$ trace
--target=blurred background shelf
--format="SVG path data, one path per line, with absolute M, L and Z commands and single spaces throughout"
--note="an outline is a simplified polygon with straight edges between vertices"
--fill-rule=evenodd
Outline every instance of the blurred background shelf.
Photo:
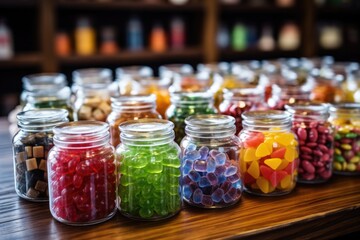
M 22 67 L 37 66 L 41 66 L 42 62 L 42 58 L 40 53 L 26 53 L 28 54 L 22 53 L 24 54 L 18 54 L 13 57 L 9 59 L 0 59 L 0 71 L 6 70 L 6 68 L 15 68 Z

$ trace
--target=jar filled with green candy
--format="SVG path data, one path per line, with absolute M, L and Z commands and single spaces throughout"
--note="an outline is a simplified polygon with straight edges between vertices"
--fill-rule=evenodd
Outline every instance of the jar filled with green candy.
M 174 123 L 175 127 L 175 141 L 179 144 L 185 135 L 185 118 L 191 115 L 200 114 L 211 114 L 218 113 L 213 103 L 213 95 L 209 92 L 176 92 L 171 94 L 171 104 L 166 112 L 166 118 Z
M 335 104 L 330 107 L 330 116 L 329 120 L 333 127 L 335 131 L 334 140 L 334 153 L 333 170 L 335 174 L 348 175 L 360 175 L 360 104 L 354 103 L 343 103 L 341 104 Z
M 60 73 L 42 73 L 38 74 L 27 75 L 22 78 L 23 85 L 23 90 L 21 94 L 21 101 L 24 106 L 23 111 L 34 109 L 53 108 L 58 108 L 65 109 L 69 113 L 68 117 L 71 122 L 73 119 L 73 112 L 72 105 L 70 101 L 71 97 L 71 91 L 68 85 L 65 75 Z
M 173 216 L 181 210 L 182 206 L 180 183 L 181 172 L 180 171 L 180 148 L 174 141 L 174 124 L 170 121 L 158 119 L 142 119 L 125 122 L 119 125 L 121 142 L 116 149 L 116 156 L 118 167 L 118 177 L 119 181 L 118 190 L 118 208 L 123 215 L 130 218 L 142 220 L 159 220 Z

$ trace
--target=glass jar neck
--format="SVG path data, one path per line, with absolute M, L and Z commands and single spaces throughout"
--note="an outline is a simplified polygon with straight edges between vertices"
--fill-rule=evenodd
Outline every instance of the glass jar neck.
M 45 101 L 64 100 L 69 100 L 71 93 L 71 91 L 69 87 L 65 86 L 66 87 L 58 88 L 45 89 L 29 92 L 27 92 L 26 97 L 26 101 L 30 103 L 33 103 Z
M 99 147 L 109 144 L 110 136 L 109 130 L 109 126 L 107 123 L 96 121 L 80 121 L 74 122 L 64 123 L 55 127 L 53 131 L 54 131 L 54 144 L 60 148 L 77 149 L 83 149 Z
M 329 105 L 327 104 L 320 104 L 310 103 L 308 104 L 299 104 L 285 105 L 285 110 L 291 114 L 293 120 L 297 120 L 302 122 L 309 123 L 313 121 L 326 122 L 329 116 Z
M 158 146 L 167 144 L 173 142 L 175 137 L 174 130 L 173 132 L 174 124 L 168 120 L 156 119 L 140 119 L 138 120 L 128 121 L 120 124 L 119 127 L 121 133 L 120 135 L 121 141 L 124 145 L 139 146 Z
M 185 119 L 185 125 L 186 123 L 185 131 L 186 135 L 193 138 L 205 138 L 209 139 L 228 138 L 234 135 L 236 131 L 235 120 L 232 116 L 209 114 L 207 115 L 196 115 L 190 116 Z
M 229 91 L 225 91 L 224 95 L 224 100 L 230 102 L 234 103 L 245 102 L 251 102 L 256 103 L 260 102 L 264 100 L 264 96 L 263 92 L 259 89 L 255 88 L 244 88 L 242 89 L 234 89 Z
M 50 91 L 55 92 L 67 86 L 67 81 L 65 75 L 60 73 L 45 73 L 41 74 L 35 74 L 24 76 L 22 79 L 23 86 L 24 90 L 28 92 L 45 91 Z
M 89 68 L 87 69 L 79 69 L 74 71 L 72 75 L 73 79 L 74 85 L 78 85 L 96 83 L 110 84 L 112 81 L 112 72 L 110 69 L 104 68 Z
M 54 127 L 62 123 L 69 121 L 67 117 L 68 117 L 68 111 L 64 109 L 35 109 L 33 110 L 23 111 L 17 114 L 18 126 L 20 129 L 27 132 L 52 131 Z
M 127 95 L 129 96 L 125 96 L 113 97 L 111 99 L 111 103 L 112 111 L 117 113 L 124 112 L 150 112 L 155 111 L 156 107 L 156 96 L 154 95 Z
M 258 110 L 260 111 L 249 111 L 242 114 L 243 121 L 242 122 L 244 130 L 259 131 L 263 132 L 264 131 L 279 132 L 290 131 L 292 123 L 290 113 L 284 111 L 270 110 L 262 110 L 264 111 Z
M 183 107 L 192 106 L 205 106 L 212 105 L 213 103 L 212 95 L 210 93 L 206 92 L 176 92 L 171 94 L 171 101 L 174 105 Z
M 342 118 L 347 119 L 360 119 L 360 103 L 343 103 L 341 104 L 337 104 L 331 105 L 330 110 L 330 117 Z

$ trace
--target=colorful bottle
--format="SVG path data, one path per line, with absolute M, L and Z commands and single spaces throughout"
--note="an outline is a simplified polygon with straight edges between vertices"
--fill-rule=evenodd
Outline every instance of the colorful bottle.
M 113 27 L 106 27 L 102 29 L 101 34 L 101 38 L 100 53 L 103 54 L 107 55 L 116 54 L 118 51 L 118 46 L 116 42 L 116 36 L 115 31 Z
M 132 17 L 128 22 L 126 31 L 127 33 L 127 48 L 130 50 L 141 50 L 144 48 L 143 37 L 143 27 L 141 22 L 139 18 L 137 17 Z
M 299 141 L 299 153 L 300 151 L 299 162 L 298 177 L 297 181 L 303 183 L 320 183 L 328 181 L 332 175 L 332 171 L 334 148 L 333 150 L 334 144 L 333 130 L 330 123 L 328 121 L 329 114 L 328 110 L 329 108 L 327 104 L 321 104 L 310 103 L 306 104 L 299 104 L 285 105 L 286 110 L 292 115 L 292 131 L 296 134 Z
M 241 23 L 236 23 L 233 29 L 232 36 L 232 46 L 233 50 L 237 51 L 241 51 L 246 49 L 247 47 L 247 31 L 246 26 Z
M 111 107 L 112 111 L 108 116 L 106 121 L 110 124 L 111 143 L 115 148 L 120 142 L 120 134 L 119 125 L 123 122 L 131 120 L 136 120 L 144 118 L 150 118 L 161 119 L 161 115 L 156 111 L 156 95 L 130 95 L 126 96 L 124 95 L 117 97 L 111 97 Z
M 171 47 L 174 49 L 183 49 L 185 46 L 186 37 L 185 30 L 185 24 L 183 19 L 179 17 L 174 17 L 171 21 L 171 28 L 170 26 L 171 32 Z
M 182 195 L 184 200 L 191 205 L 204 208 L 220 208 L 229 206 L 235 204 L 240 200 L 243 188 L 242 181 L 240 180 L 239 157 L 239 147 L 240 143 L 238 138 L 235 134 L 235 120 L 232 116 L 218 115 L 203 115 L 198 115 L 190 116 L 185 120 L 186 126 L 185 130 L 186 135 L 182 140 L 180 145 L 182 152 Z
M 12 33 L 8 26 L 5 24 L 4 20 L 0 20 L 0 59 L 8 59 L 12 57 L 13 57 L 14 53 L 13 44 L 13 40 Z
M 243 113 L 243 129 L 239 134 L 241 144 L 240 157 L 240 169 L 245 191 L 252 194 L 264 196 L 274 196 L 288 194 L 293 190 L 296 184 L 297 178 L 299 161 L 298 142 L 296 135 L 291 130 L 292 125 L 291 116 L 288 112 L 272 110 L 264 111 L 250 111 Z
M 159 220 L 173 216 L 181 210 L 182 206 L 180 183 L 181 176 L 179 155 L 180 153 L 180 148 L 174 141 L 174 133 L 173 129 L 174 125 L 170 121 L 157 119 L 142 119 L 134 121 L 128 121 L 120 124 L 121 138 L 121 143 L 116 150 L 116 156 L 119 167 L 118 177 L 119 181 L 118 190 L 118 208 L 123 215 L 130 218 L 144 220 Z
M 53 146 L 53 127 L 64 122 L 68 122 L 67 111 L 63 109 L 38 109 L 34 110 L 23 111 L 17 114 L 18 125 L 20 130 L 15 134 L 12 140 L 13 150 L 14 176 L 16 193 L 22 198 L 36 202 L 48 201 L 49 192 L 48 191 L 48 171 L 47 167 L 48 153 Z
M 174 132 L 175 130 L 175 141 L 179 144 L 185 135 L 185 118 L 191 115 L 200 114 L 213 114 L 217 112 L 213 104 L 212 94 L 208 92 L 176 92 L 171 94 L 171 104 L 166 111 L 166 118 L 174 123 L 175 127 Z
M 96 121 L 78 121 L 59 125 L 54 128 L 54 147 L 50 150 L 48 158 L 49 200 L 49 206 L 51 214 L 58 221 L 70 225 L 89 225 L 99 223 L 107 220 L 116 214 L 116 169 L 114 153 L 114 149 L 109 142 L 110 137 L 108 124 Z
M 335 104 L 330 107 L 330 116 L 329 120 L 331 123 L 335 132 L 334 139 L 334 173 L 344 175 L 360 175 L 360 104 L 356 103 L 344 103 L 342 104 Z
M 75 45 L 76 53 L 80 55 L 90 55 L 95 53 L 96 51 L 96 35 L 95 30 L 91 25 L 90 20 L 87 18 L 83 17 L 78 19 L 77 24 L 75 31 Z
M 165 31 L 162 25 L 158 23 L 154 25 L 150 35 L 150 50 L 154 51 L 155 52 L 163 52 L 167 50 L 167 39 Z

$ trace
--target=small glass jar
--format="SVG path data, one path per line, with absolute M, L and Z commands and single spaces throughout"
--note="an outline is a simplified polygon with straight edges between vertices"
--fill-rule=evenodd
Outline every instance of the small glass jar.
M 235 204 L 240 200 L 243 188 L 242 181 L 240 180 L 239 157 L 239 148 L 240 144 L 239 139 L 235 134 L 236 130 L 234 118 L 230 116 L 210 114 L 212 115 L 198 115 L 190 116 L 185 120 L 186 126 L 185 130 L 186 134 L 182 141 L 180 146 L 182 151 L 182 194 L 184 201 L 191 205 L 204 208 L 220 208 L 229 206 Z
M 52 128 L 57 125 L 64 122 L 68 122 L 68 112 L 63 109 L 35 109 L 33 110 L 23 111 L 17 114 L 18 126 L 20 130 L 15 134 L 12 140 L 13 149 L 15 189 L 18 196 L 27 200 L 38 202 L 48 201 L 48 176 L 47 166 L 48 152 L 53 146 L 53 133 Z
M 120 124 L 121 138 L 121 143 L 116 150 L 116 156 L 119 167 L 118 176 L 119 180 L 118 191 L 118 208 L 123 215 L 130 218 L 144 220 L 159 220 L 173 216 L 181 210 L 182 206 L 180 183 L 181 176 L 179 155 L 180 153 L 180 148 L 174 141 L 174 133 L 173 129 L 174 125 L 170 121 L 157 119 L 142 119 L 134 121 L 128 121 Z
M 79 121 L 59 125 L 54 128 L 54 147 L 50 150 L 48 158 L 49 200 L 50 211 L 53 217 L 60 222 L 70 225 L 89 225 L 99 223 L 110 219 L 116 212 L 116 167 L 114 153 L 114 149 L 109 142 L 110 137 L 108 124 L 97 121 Z
M 116 79 L 114 83 L 113 84 L 117 85 L 119 89 L 119 94 L 122 95 L 139 94 L 141 91 L 142 86 L 141 86 L 140 82 L 141 80 L 145 80 L 145 81 L 153 77 L 153 71 L 151 67 L 147 66 L 128 66 L 124 67 L 118 67 L 116 70 Z
M 337 89 L 341 89 L 336 80 L 336 78 L 335 73 L 329 68 L 323 68 L 321 69 L 313 69 L 311 73 L 311 75 L 313 79 L 313 88 L 312 88 L 310 97 L 311 101 L 317 102 L 328 103 L 334 103 L 336 98 L 337 93 Z
M 71 87 L 72 93 L 76 94 L 79 85 L 98 83 L 106 84 L 110 85 L 113 81 L 112 73 L 111 69 L 105 68 L 84 68 L 82 69 L 78 69 L 73 71 L 72 73 L 72 77 L 73 83 Z M 118 88 L 113 91 L 118 92 Z
M 152 118 L 161 119 L 161 115 L 156 111 L 156 99 L 155 95 L 133 95 L 125 96 L 126 95 L 118 97 L 111 97 L 111 104 L 112 112 L 108 115 L 107 120 L 110 126 L 111 142 L 115 148 L 120 142 L 120 132 L 119 125 L 125 121 L 142 119 L 143 118 Z
M 303 183 L 322 183 L 328 181 L 332 175 L 333 153 L 334 140 L 332 127 L 328 121 L 329 114 L 328 110 L 329 108 L 328 104 L 319 104 L 312 103 L 308 104 L 300 104 L 286 105 L 285 108 L 292 116 L 292 131 L 296 134 L 299 141 L 299 149 L 300 153 L 299 160 L 298 178 L 297 181 Z
M 73 112 L 71 100 L 71 91 L 67 84 L 68 84 L 65 75 L 60 73 L 42 73 L 38 74 L 27 75 L 22 78 L 24 91 L 21 94 L 21 101 L 24 106 L 22 111 L 26 111 L 31 109 L 48 108 L 61 108 L 67 110 L 69 114 L 68 118 L 73 121 Z
M 249 111 L 242 114 L 243 120 L 243 129 L 239 134 L 241 144 L 240 157 L 240 168 L 245 191 L 252 194 L 264 196 L 274 196 L 288 194 L 293 190 L 296 184 L 299 160 L 298 157 L 298 141 L 296 136 L 291 130 L 292 125 L 291 116 L 288 112 L 273 110 L 267 110 L 265 111 Z
M 171 104 L 166 111 L 166 118 L 174 123 L 175 127 L 174 132 L 175 130 L 175 140 L 179 145 L 185 134 L 185 118 L 191 115 L 200 114 L 210 114 L 217 113 L 217 111 L 213 104 L 213 100 L 211 92 L 176 92 L 171 94 Z
M 346 175 L 360 175 L 360 104 L 356 103 L 344 103 L 342 104 L 335 104 L 330 107 L 330 116 L 329 120 L 334 128 L 334 164 L 333 166 L 335 174 Z
M 272 88 L 272 96 L 268 99 L 267 103 L 270 109 L 277 110 L 285 110 L 285 105 L 288 104 L 303 103 L 310 102 L 310 96 L 311 92 L 305 88 L 300 86 L 290 86 L 292 85 L 282 86 L 274 84 Z
M 223 96 L 224 100 L 220 103 L 219 108 L 219 112 L 222 114 L 231 116 L 235 118 L 236 132 L 236 136 L 242 129 L 242 116 L 241 118 L 242 113 L 246 111 L 259 110 L 266 110 L 267 106 L 264 102 L 264 92 L 259 88 L 243 88 L 241 89 L 235 89 L 229 90 L 225 89 Z

